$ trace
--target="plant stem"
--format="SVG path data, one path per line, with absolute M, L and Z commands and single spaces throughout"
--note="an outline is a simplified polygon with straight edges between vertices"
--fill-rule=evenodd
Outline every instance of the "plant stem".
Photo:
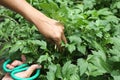
M 89 76 L 88 74 L 87 80 L 89 80 Z
M 20 26 L 18 22 L 14 19 L 9 16 L 1 14 L 0 17 L 4 17 L 9 19 L 14 22 L 19 26 Z

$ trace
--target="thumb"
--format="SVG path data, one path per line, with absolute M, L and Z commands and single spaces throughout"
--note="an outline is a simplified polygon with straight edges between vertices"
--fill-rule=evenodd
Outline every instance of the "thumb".
M 36 64 L 34 64 L 30 66 L 26 71 L 26 73 L 27 77 L 31 76 L 32 73 L 37 69 L 41 68 L 42 67 Z
M 25 55 L 21 55 L 22 62 L 24 63 L 26 60 L 26 59 Z

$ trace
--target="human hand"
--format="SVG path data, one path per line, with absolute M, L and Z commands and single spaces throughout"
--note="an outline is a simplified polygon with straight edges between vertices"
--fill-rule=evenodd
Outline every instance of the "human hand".
M 35 24 L 40 32 L 45 36 L 48 41 L 54 42 L 57 46 L 59 48 L 62 41 L 65 43 L 67 43 L 66 36 L 65 38 L 64 31 L 64 26 L 62 24 L 55 20 L 54 19 L 46 18 L 46 20 L 42 20 L 41 22 L 41 20 L 35 21 Z
M 40 32 L 41 33 L 48 39 L 56 44 L 58 48 L 59 48 L 62 41 L 65 43 L 67 43 L 66 36 L 65 38 L 64 31 L 64 26 L 57 21 L 53 19 L 51 19 L 49 18 L 38 10 L 33 7 L 25 0 L 0 0 L 0 4 L 1 4 L 19 13 L 23 16 L 28 20 L 35 24 L 36 26 Z
M 17 76 L 22 78 L 26 78 L 30 77 L 30 75 L 37 69 L 42 67 L 36 64 L 31 65 L 28 69 L 28 70 L 14 74 Z M 21 55 L 22 61 L 20 61 L 16 60 L 12 62 L 12 63 L 7 65 L 7 68 L 12 69 L 15 67 L 24 63 L 26 59 L 25 56 L 22 55 L 22 57 Z M 13 80 L 9 73 L 6 73 L 2 80 Z

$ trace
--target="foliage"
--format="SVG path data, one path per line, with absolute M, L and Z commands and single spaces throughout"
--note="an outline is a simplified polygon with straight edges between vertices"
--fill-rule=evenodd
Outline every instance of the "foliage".
M 65 34 L 67 38 L 68 42 L 67 44 L 61 44 L 64 48 L 62 52 L 58 51 L 55 47 L 55 46 L 45 41 L 45 40 L 42 35 L 40 35 L 38 31 L 33 24 L 32 24 L 28 22 L 20 15 L 16 13 L 2 7 L 0 7 L 0 56 L 4 56 L 9 53 L 11 59 L 17 59 L 13 57 L 19 55 L 14 55 L 18 53 L 26 55 L 27 59 L 27 63 L 37 63 L 42 65 L 43 66 L 41 74 L 39 78 L 42 80 L 119 80 L 120 78 L 120 67 L 119 69 L 120 61 L 120 18 L 119 14 L 120 8 L 120 1 L 118 0 L 27 0 L 28 2 L 36 8 L 41 11 L 48 16 L 59 21 L 64 24 L 65 28 Z

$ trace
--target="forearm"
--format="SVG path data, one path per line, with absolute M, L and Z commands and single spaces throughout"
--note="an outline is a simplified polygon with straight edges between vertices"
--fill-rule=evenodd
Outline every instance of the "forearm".
M 53 19 L 51 19 L 47 17 L 39 11 L 38 10 L 34 8 L 24 0 L 0 0 L 0 4 L 1 4 L 19 13 L 23 16 L 30 21 L 35 24 L 39 31 L 40 32 L 47 38 L 45 39 L 49 39 L 54 42 L 56 42 L 54 43 L 58 45 L 56 46 L 60 46 L 61 41 L 64 41 L 65 43 L 67 42 L 64 34 L 64 26 L 62 25 L 57 21 Z
M 50 19 L 44 15 L 44 14 L 40 12 L 36 9 L 34 8 L 28 3 L 24 0 L 0 0 L 0 4 L 4 5 L 2 6 L 6 6 L 6 7 L 11 9 L 19 13 L 23 16 L 28 20 L 32 22 L 33 23 L 34 23 L 39 20 L 42 21 L 46 21 L 44 20 Z M 38 19 L 39 18 L 41 19 Z

